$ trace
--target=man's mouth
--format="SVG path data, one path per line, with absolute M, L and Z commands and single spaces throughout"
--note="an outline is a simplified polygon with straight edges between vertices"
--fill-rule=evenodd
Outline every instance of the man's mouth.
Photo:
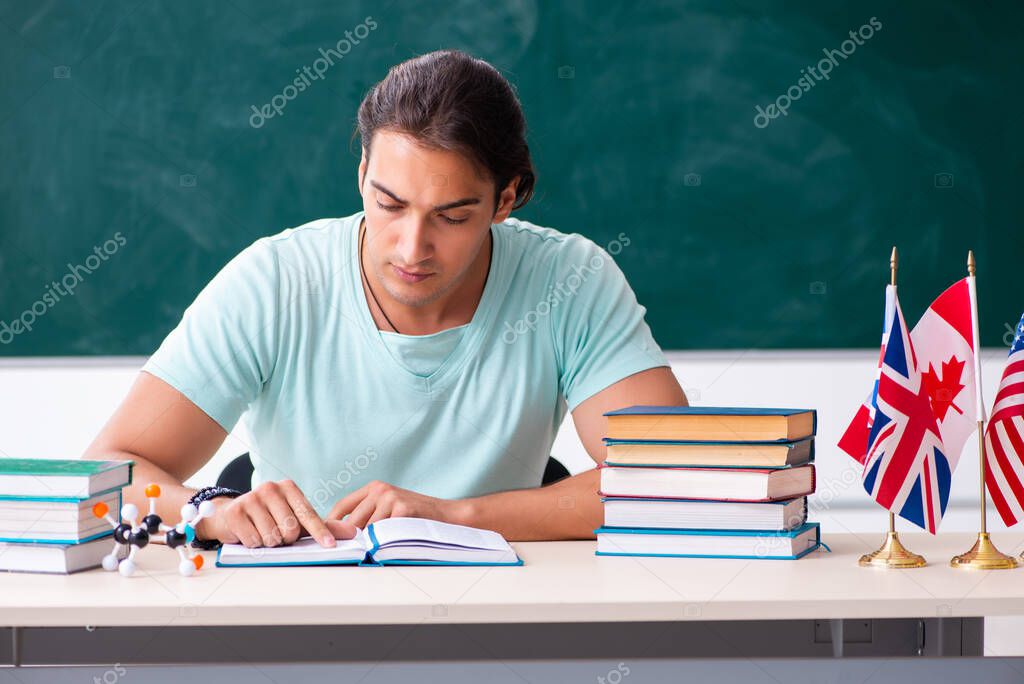
M 401 268 L 393 264 L 391 264 L 392 269 L 396 276 L 403 281 L 412 284 L 421 282 L 434 274 L 427 271 L 409 271 Z

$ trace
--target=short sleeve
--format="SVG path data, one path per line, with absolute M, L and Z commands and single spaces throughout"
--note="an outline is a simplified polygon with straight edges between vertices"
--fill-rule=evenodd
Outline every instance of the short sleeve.
M 231 260 L 209 283 L 186 310 L 180 322 L 141 369 L 163 380 L 181 392 L 225 429 L 230 432 L 242 414 L 258 395 L 272 373 L 276 356 L 277 325 L 279 308 L 278 265 L 270 242 L 264 239 L 256 242 Z
M 620 380 L 641 371 L 670 365 L 654 339 L 645 320 L 646 309 L 640 304 L 622 272 L 607 251 L 579 235 L 571 235 L 562 246 L 555 270 L 556 278 L 553 291 L 561 291 L 564 304 L 554 310 L 552 332 L 559 361 L 560 385 L 570 411 L 590 397 Z M 620 246 L 627 243 L 621 240 L 615 242 Z

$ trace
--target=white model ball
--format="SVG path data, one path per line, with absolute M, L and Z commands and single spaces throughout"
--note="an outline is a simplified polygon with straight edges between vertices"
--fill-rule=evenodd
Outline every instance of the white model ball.
M 199 512 L 194 504 L 189 503 L 182 506 L 180 512 L 181 518 L 183 522 L 190 522 L 196 518 Z
M 129 577 L 133 575 L 136 569 L 136 565 L 132 559 L 125 559 L 119 563 L 118 569 L 119 574 L 124 577 Z
M 179 564 L 179 573 L 183 576 L 188 577 L 194 575 L 196 571 L 195 565 L 192 561 L 188 560 L 182 560 Z
M 118 569 L 118 565 L 119 561 L 115 555 L 108 555 L 103 557 L 102 562 L 102 566 L 104 570 L 109 571 L 114 571 Z
M 121 515 L 122 519 L 127 520 L 132 520 L 137 519 L 138 515 L 138 508 L 133 504 L 129 503 L 124 505 L 121 509 Z
M 216 509 L 216 504 L 212 501 L 204 501 L 200 503 L 198 511 L 202 517 L 210 517 L 215 513 Z

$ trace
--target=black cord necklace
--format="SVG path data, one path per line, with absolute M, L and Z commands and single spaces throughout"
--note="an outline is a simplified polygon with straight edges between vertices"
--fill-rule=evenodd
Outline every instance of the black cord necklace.
M 373 301 L 384 318 L 394 332 L 400 334 L 397 328 L 390 319 L 381 305 L 374 292 L 367 275 L 363 270 L 362 266 L 363 260 L 363 247 L 365 239 L 365 228 L 362 224 L 360 228 L 359 249 L 359 266 L 362 277 Z

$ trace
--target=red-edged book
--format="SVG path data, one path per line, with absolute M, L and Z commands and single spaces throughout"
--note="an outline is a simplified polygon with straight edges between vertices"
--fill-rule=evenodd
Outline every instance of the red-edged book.
M 607 497 L 633 497 L 679 499 L 694 499 L 755 502 L 788 499 L 813 493 L 815 489 L 815 470 L 813 464 L 779 468 L 705 468 L 683 467 L 621 467 L 601 464 L 600 468 L 601 478 L 600 495 Z

